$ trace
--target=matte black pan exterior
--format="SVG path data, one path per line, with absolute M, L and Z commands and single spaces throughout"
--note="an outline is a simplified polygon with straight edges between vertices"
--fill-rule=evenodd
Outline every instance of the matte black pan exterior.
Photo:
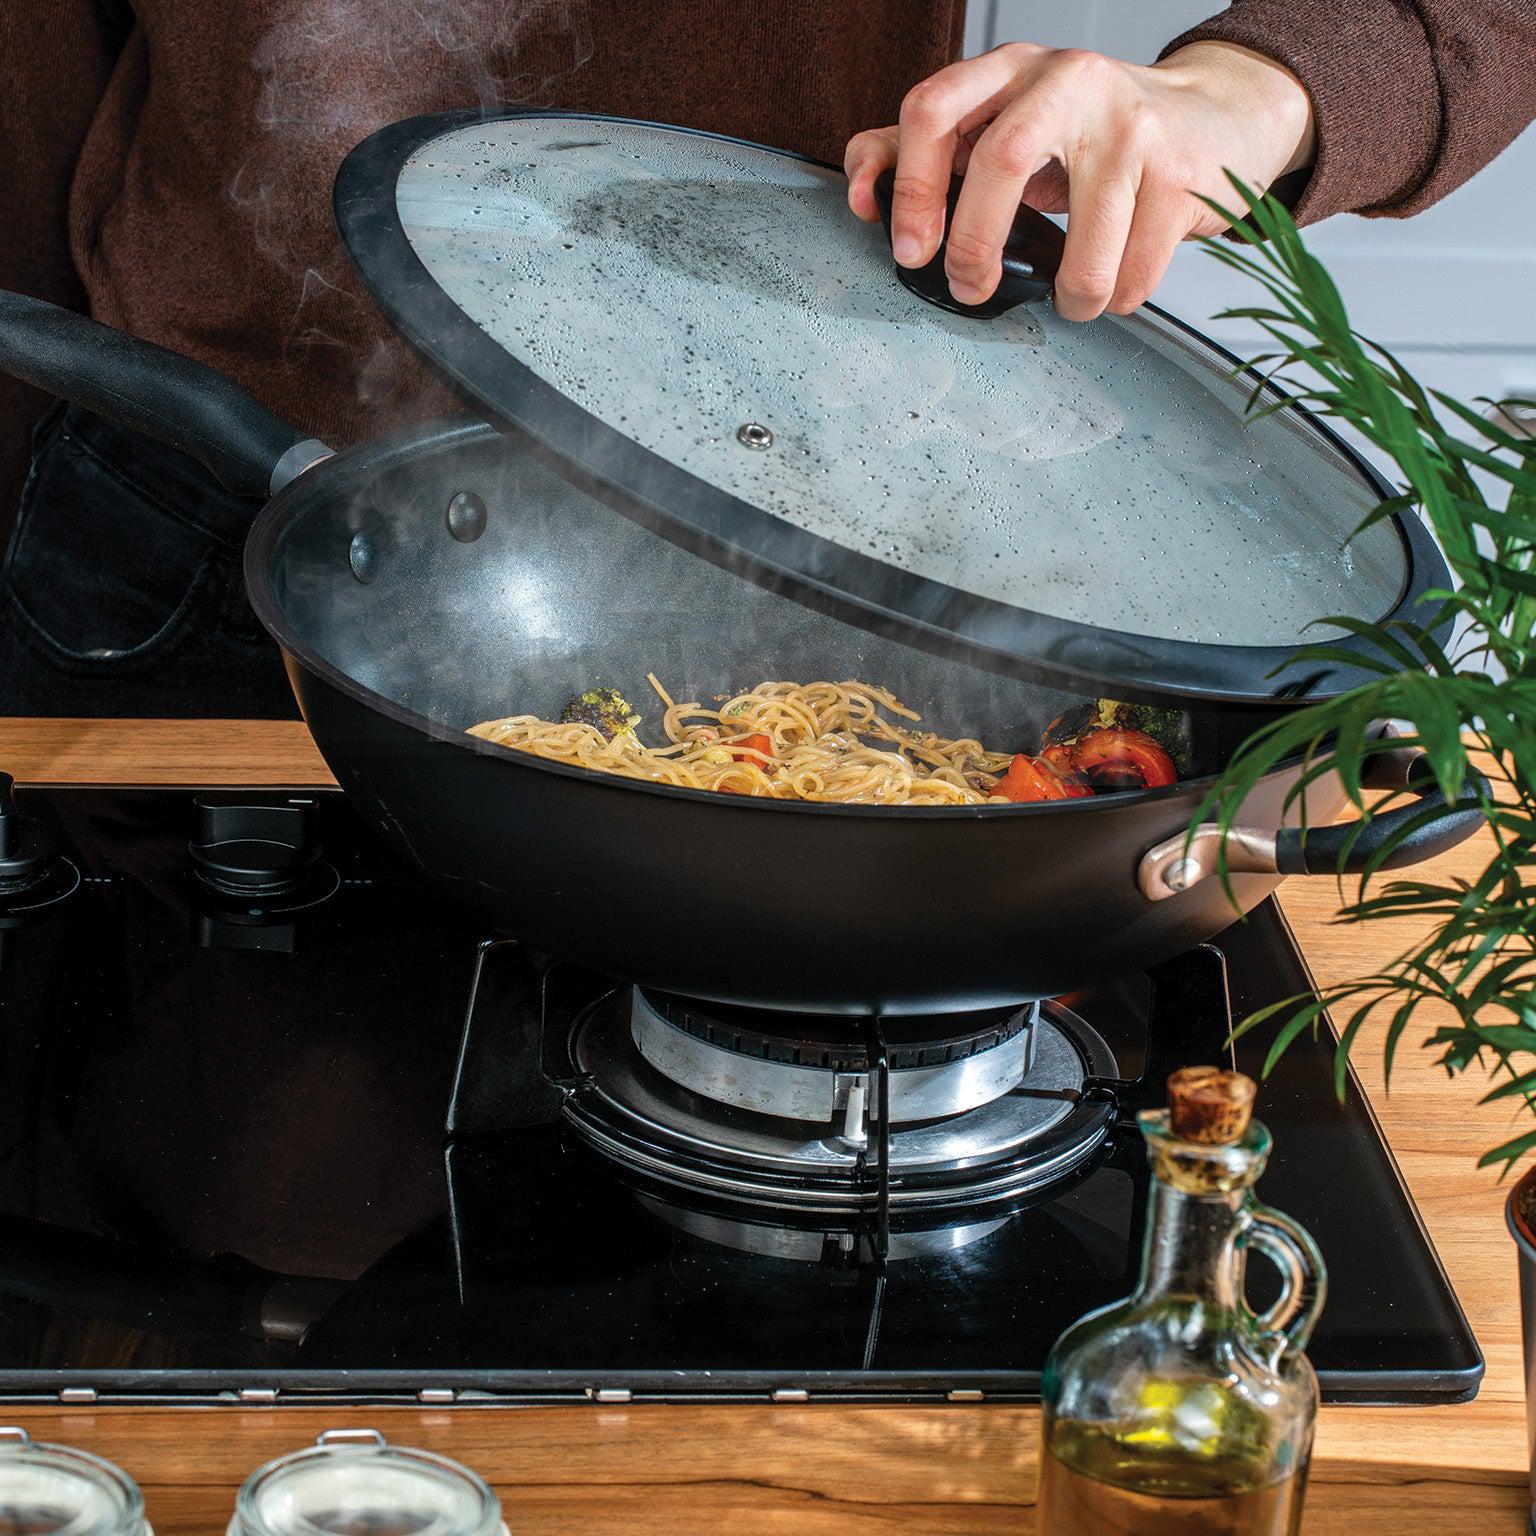
M 1107 802 L 965 812 L 804 815 L 782 805 L 723 796 L 707 807 L 675 793 L 640 794 L 626 780 L 584 781 L 555 774 L 536 761 L 466 749 L 378 712 L 291 655 L 288 668 L 307 722 L 343 788 L 404 855 L 503 929 L 545 951 L 645 985 L 717 1002 L 818 1013 L 924 1014 L 979 1008 L 1056 995 L 1167 959 L 1226 927 L 1236 915 L 1214 879 L 1161 903 L 1148 902 L 1137 889 L 1137 863 L 1150 846 L 1183 830 L 1200 802 L 1200 786 Z M 1241 905 L 1250 909 L 1279 879 L 1237 877 Z M 1285 781 L 1279 776 L 1265 788 L 1266 812 L 1277 819 Z
M 343 788 L 407 858 L 507 931 L 552 954 L 667 990 L 721 1002 L 832 1013 L 925 1013 L 1015 1003 L 1142 967 L 1210 937 L 1236 915 L 1214 879 L 1164 901 L 1147 901 L 1136 884 L 1142 854 L 1190 824 L 1206 781 L 1146 793 L 1048 805 L 942 809 L 808 805 L 669 789 L 551 764 L 462 734 L 460 727 L 500 713 L 553 713 L 585 683 L 617 686 L 655 721 L 647 670 L 693 698 L 773 677 L 856 676 L 891 687 L 937 726 L 1008 748 L 1035 745 L 1040 728 L 1073 699 L 929 655 L 804 609 L 698 560 L 571 487 L 485 427 L 451 428 L 401 449 L 370 448 L 310 471 L 261 514 L 247 548 L 247 582 L 259 615 L 283 645 L 303 715 Z M 1202 721 L 1202 753 L 1221 761 L 1252 720 L 1214 715 Z M 453 539 L 446 508 L 464 497 L 486 507 L 486 533 L 468 546 Z M 1250 807 L 1257 824 L 1277 825 L 1289 775 L 1276 774 Z M 1244 876 L 1235 885 L 1244 908 L 1258 903 L 1278 878 Z M 1343 800 L 1332 786 L 1312 807 L 1325 820 Z M 361 547 L 366 583 L 352 573 Z
M 697 699 L 771 679 L 859 678 L 891 688 L 938 730 L 1007 750 L 1035 749 L 1042 727 L 1075 698 L 849 625 L 702 561 L 593 498 L 485 425 L 452 423 L 331 458 L 209 371 L 18 295 L 0 294 L 0 366 L 180 445 L 254 499 L 275 486 L 248 539 L 244 563 L 252 604 L 283 650 L 296 694 L 320 750 L 359 809 L 403 855 L 502 929 L 558 957 L 674 992 L 727 1003 L 839 1014 L 922 1014 L 1017 1002 L 1142 968 L 1214 935 L 1236 915 L 1216 879 L 1144 894 L 1147 850 L 1184 833 L 1210 779 L 1257 717 L 1218 711 L 1196 716 L 1196 755 L 1206 774 L 1158 791 L 1042 805 L 929 808 L 801 804 L 673 789 L 557 765 L 464 734 L 465 726 L 503 714 L 555 715 L 569 695 L 590 684 L 618 686 L 656 721 L 648 671 Z M 1235 877 L 1237 902 L 1250 909 L 1279 883 L 1278 869 L 1333 871 L 1338 838 L 1275 833 L 1294 768 L 1273 773 L 1244 809 L 1270 872 Z M 1423 858 L 1472 833 L 1480 814 L 1473 808 L 1402 851 Z M 1344 798 L 1333 780 L 1316 786 L 1310 817 L 1326 822 Z M 1356 841 L 1355 863 L 1371 851 L 1371 832 Z

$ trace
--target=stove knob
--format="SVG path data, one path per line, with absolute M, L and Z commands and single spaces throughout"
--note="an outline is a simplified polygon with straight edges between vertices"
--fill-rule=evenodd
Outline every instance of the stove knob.
M 198 834 L 188 846 L 199 879 L 221 894 L 254 899 L 288 895 L 302 888 L 321 866 L 316 801 L 295 798 L 272 802 L 247 801 L 221 803 L 200 799 L 196 802 L 199 818 Z
M 0 897 L 30 890 L 44 881 L 54 871 L 59 853 L 59 843 L 56 833 L 36 819 L 20 813 L 15 805 L 13 776 L 0 771 Z

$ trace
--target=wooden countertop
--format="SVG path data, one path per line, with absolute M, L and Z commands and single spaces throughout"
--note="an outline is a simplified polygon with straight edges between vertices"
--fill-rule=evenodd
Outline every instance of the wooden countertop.
M 444 1451 L 473 1465 L 498 1488 L 514 1536 L 562 1532 L 797 1533 L 884 1529 L 931 1533 L 1019 1533 L 1032 1527 L 1038 1415 L 1033 1408 L 979 1405 L 936 1408 L 630 1406 L 341 1410 L 326 1408 L 0 1408 L 40 1437 L 63 1440 L 107 1455 L 139 1479 L 159 1536 L 223 1532 L 238 1483 L 255 1466 L 340 1424 L 370 1424 L 394 1440 Z M 1320 1416 L 1305 1531 L 1363 1536 L 1421 1528 L 1443 1536 L 1521 1531 L 1529 1510 L 1515 1257 L 1501 1219 L 1503 1192 L 1492 1174 L 1475 1169 L 1477 1153 L 1502 1137 L 1519 1112 L 1475 1106 L 1475 1083 L 1450 1084 L 1423 1053 L 1402 1052 L 1390 1095 L 1382 1091 L 1378 1050 L 1362 1042 L 1357 1066 L 1488 1361 L 1483 1388 L 1473 1404 L 1419 1408 L 1326 1407 Z M 302 726 L 293 723 L 0 721 L 0 763 L 21 781 L 326 783 L 328 776 Z M 1297 880 L 1285 887 L 1283 904 L 1319 981 L 1341 980 L 1393 952 L 1410 930 L 1380 923 L 1365 931 L 1331 924 L 1338 900 L 1332 880 Z M 1471 873 L 1481 854 L 1475 843 L 1443 860 L 1442 871 Z

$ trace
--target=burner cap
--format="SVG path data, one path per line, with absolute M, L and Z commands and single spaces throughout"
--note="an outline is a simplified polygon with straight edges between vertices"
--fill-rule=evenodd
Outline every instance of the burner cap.
M 649 990 L 642 993 L 652 1010 L 682 1031 L 715 1047 L 758 1059 L 840 1072 L 864 1072 L 868 1064 L 860 1019 L 839 1015 L 790 1014 L 698 1002 Z M 1014 1039 L 1027 1028 L 1032 1010 L 1029 1005 L 976 1012 L 894 1018 L 881 1022 L 892 1070 L 950 1064 L 974 1056 Z

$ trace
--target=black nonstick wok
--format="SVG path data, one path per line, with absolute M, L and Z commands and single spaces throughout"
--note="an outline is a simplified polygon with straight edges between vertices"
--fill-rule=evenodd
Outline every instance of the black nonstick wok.
M 1202 834 L 1186 857 L 1181 839 L 1210 779 L 1255 720 L 1239 710 L 1196 717 L 1197 776 L 1165 789 L 1038 805 L 940 809 L 826 805 L 747 799 L 661 787 L 553 764 L 464 735 L 464 726 L 515 712 L 555 715 L 570 695 L 588 685 L 614 686 L 656 719 L 645 675 L 654 671 L 678 697 L 702 698 L 769 678 L 859 678 L 891 688 L 937 730 L 1026 750 L 1073 698 L 879 636 L 776 595 L 687 552 L 572 487 L 524 448 L 485 425 L 458 420 L 332 456 L 204 367 L 33 299 L 0 295 L 0 368 L 194 454 L 231 490 L 262 503 L 246 548 L 246 577 L 254 608 L 281 647 L 304 718 L 343 789 L 400 853 L 503 930 L 551 954 L 661 989 L 718 1002 L 830 1013 L 924 1014 L 1016 1003 L 1147 966 L 1213 936 L 1236 916 L 1215 874 L 1214 839 Z M 1293 767 L 1273 774 L 1249 801 L 1231 852 L 1237 903 L 1252 908 L 1287 874 L 1335 874 L 1344 831 L 1280 828 Z M 1471 808 L 1410 839 L 1392 862 L 1430 857 L 1470 835 L 1481 819 Z M 1359 867 L 1413 805 L 1380 817 L 1352 846 L 1350 865 Z M 1332 781 L 1312 792 L 1310 818 L 1327 823 L 1345 800 Z M 1411 767 L 1394 755 L 1379 760 L 1402 783 Z

